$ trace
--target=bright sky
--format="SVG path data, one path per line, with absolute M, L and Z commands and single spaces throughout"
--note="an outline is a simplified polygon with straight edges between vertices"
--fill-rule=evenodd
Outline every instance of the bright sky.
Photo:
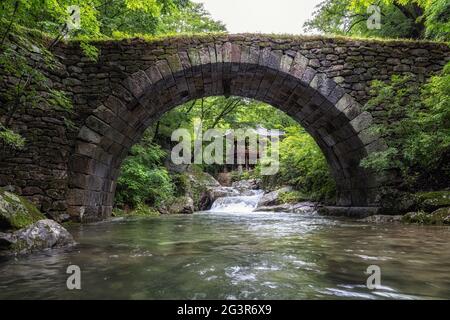
M 192 0 L 196 2 L 204 3 L 206 9 L 210 12 L 212 17 L 225 23 L 230 33 L 276 33 L 303 34 L 303 23 L 311 17 L 316 5 L 324 0 Z

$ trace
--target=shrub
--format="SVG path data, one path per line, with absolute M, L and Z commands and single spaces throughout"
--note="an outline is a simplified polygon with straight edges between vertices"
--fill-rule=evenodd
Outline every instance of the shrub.
M 390 120 L 389 123 L 376 124 L 372 129 L 386 139 L 388 147 L 385 151 L 373 153 L 361 162 L 362 166 L 380 172 L 387 170 L 396 170 L 403 178 L 407 187 L 427 188 L 428 185 L 440 185 L 447 186 L 450 178 L 450 164 L 448 160 L 450 153 L 450 62 L 445 68 L 442 73 L 433 77 L 425 84 L 421 86 L 412 75 L 401 76 L 395 75 L 387 84 L 380 81 L 374 81 L 372 85 L 372 92 L 373 96 L 365 106 L 370 111 L 383 109 Z
M 279 186 L 288 185 L 292 186 L 302 194 L 312 200 L 318 201 L 323 200 L 331 201 L 335 195 L 335 184 L 333 179 L 330 174 L 327 162 L 322 152 L 313 139 L 305 130 L 296 124 L 285 129 L 285 138 L 280 141 L 280 166 L 279 171 L 276 175 L 270 176 L 261 176 L 264 185 L 272 189 Z
M 162 159 L 167 155 L 158 145 L 145 142 L 144 143 L 133 146 L 130 156 L 126 158 L 121 168 L 121 174 L 118 180 L 116 200 L 118 205 L 128 205 L 132 207 L 136 207 L 140 204 L 145 203 L 151 205 L 158 205 L 164 200 L 172 196 L 174 192 L 174 187 L 170 176 L 166 168 L 161 166 Z

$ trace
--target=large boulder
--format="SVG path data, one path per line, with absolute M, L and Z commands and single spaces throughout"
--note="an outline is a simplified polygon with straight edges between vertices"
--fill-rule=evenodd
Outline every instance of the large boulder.
M 257 209 L 260 207 L 278 205 L 279 203 L 279 198 L 280 194 L 292 191 L 292 187 L 286 187 L 270 192 L 263 195 L 260 200 L 258 204 L 258 208 Z
M 9 255 L 12 254 L 23 254 L 48 249 L 65 247 L 74 245 L 75 242 L 72 236 L 66 229 L 56 222 L 48 219 L 44 219 L 36 222 L 27 227 L 11 233 L 0 233 L 0 253 Z
M 192 171 L 194 172 L 185 173 L 185 186 L 184 188 L 185 196 L 189 197 L 193 200 L 194 204 L 194 210 L 204 210 L 208 209 L 211 205 L 213 200 L 210 196 L 210 190 L 221 187 L 220 183 L 213 177 L 207 173 L 199 171 Z
M 238 196 L 242 194 L 236 189 L 229 187 L 214 187 L 209 189 L 210 194 L 213 201 L 219 198 L 223 197 L 227 197 Z
M 201 185 L 201 186 L 209 188 L 214 187 L 218 187 L 222 186 L 220 184 L 214 177 L 207 173 L 203 172 L 192 172 L 187 174 L 190 182 L 195 186 L 197 186 Z
M 220 184 L 224 186 L 231 186 L 232 184 L 232 177 L 230 172 L 222 172 L 218 174 L 217 179 Z
M 45 216 L 32 204 L 26 199 L 8 191 L 6 191 L 0 188 L 0 231 L 9 231 L 18 230 L 28 226 L 40 220 L 45 219 Z
M 193 199 L 187 196 L 180 196 L 182 197 L 173 198 L 164 202 L 160 207 L 159 209 L 158 209 L 161 214 L 190 214 L 194 213 L 195 210 L 194 203 Z
M 250 179 L 246 180 L 242 180 L 238 181 L 232 183 L 232 187 L 236 189 L 244 191 L 249 190 L 257 190 L 261 189 L 261 180 L 257 179 Z

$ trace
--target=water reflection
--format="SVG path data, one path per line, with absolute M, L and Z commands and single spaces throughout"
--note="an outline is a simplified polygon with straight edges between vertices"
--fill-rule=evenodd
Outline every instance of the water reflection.
M 450 228 L 397 225 L 371 225 L 339 219 L 325 218 L 312 214 L 262 213 L 247 213 L 225 214 L 208 212 L 187 216 L 167 216 L 145 219 L 129 219 L 76 227 L 71 230 L 79 244 L 74 250 L 63 250 L 0 261 L 0 298 L 77 299 L 312 299 L 389 299 L 450 298 Z M 65 286 L 67 265 L 78 264 L 82 271 L 82 291 L 68 291 Z M 374 292 L 365 287 L 367 276 L 364 272 L 371 264 L 380 265 L 382 272 L 382 287 Z

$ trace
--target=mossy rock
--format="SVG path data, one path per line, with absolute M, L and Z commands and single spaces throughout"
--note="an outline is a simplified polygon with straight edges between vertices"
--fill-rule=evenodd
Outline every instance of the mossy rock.
M 180 196 L 182 197 L 178 197 L 167 200 L 161 205 L 159 209 L 160 213 L 165 214 L 190 214 L 194 213 L 195 210 L 194 203 L 193 199 L 187 196 Z
M 432 213 L 427 213 L 423 211 L 415 212 L 411 212 L 402 217 L 402 222 L 409 223 L 415 223 L 429 225 L 450 225 L 450 206 L 445 208 L 441 208 L 437 210 Z
M 71 246 L 75 245 L 75 242 L 71 234 L 63 227 L 55 221 L 47 219 L 44 219 L 32 224 L 25 228 L 9 233 L 0 233 L 0 256 L 5 255 L 10 255 L 25 254 L 38 251 L 55 248 Z
M 194 202 L 194 206 L 195 210 L 200 210 L 201 204 L 203 198 L 205 193 L 211 188 L 220 187 L 220 183 L 213 177 L 207 173 L 197 170 L 191 170 L 193 172 L 185 173 L 183 178 L 185 183 L 184 189 L 185 187 L 184 193 L 178 195 L 185 195 L 191 198 Z
M 293 191 L 288 191 L 280 192 L 279 195 L 278 199 L 278 203 L 283 204 L 287 204 L 296 203 L 309 200 L 308 197 L 301 192 L 296 190 L 291 190 Z
M 13 230 L 18 230 L 26 227 L 40 220 L 45 219 L 45 216 L 32 204 L 26 199 L 8 191 L 6 191 L 0 188 L 0 231 Z
M 450 191 L 435 191 L 431 192 L 421 192 L 416 194 L 417 199 L 419 207 L 425 210 L 429 211 L 444 207 L 450 207 Z

